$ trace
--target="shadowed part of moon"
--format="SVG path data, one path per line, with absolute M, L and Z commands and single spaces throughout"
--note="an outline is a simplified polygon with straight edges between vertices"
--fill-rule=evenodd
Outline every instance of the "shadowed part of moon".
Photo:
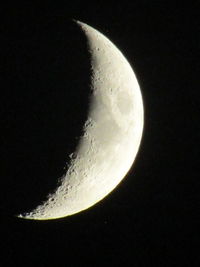
M 44 201 L 47 194 L 57 186 L 57 181 L 65 172 L 64 167 L 70 159 L 69 155 L 74 151 L 82 131 L 82 126 L 87 119 L 90 77 L 90 59 L 85 36 L 75 23 L 63 21 L 53 21 L 46 21 L 40 25 L 40 30 L 28 35 L 19 29 L 17 39 L 10 37 L 10 42 L 8 41 L 9 51 L 6 69 L 7 78 L 1 93 L 1 106 L 3 113 L 1 122 L 2 150 L 1 161 L 2 165 L 1 170 L 1 180 L 0 185 L 4 188 L 9 188 L 10 198 L 7 190 L 1 191 L 1 209 L 5 212 L 11 214 L 18 214 L 26 210 L 31 210 L 40 202 Z

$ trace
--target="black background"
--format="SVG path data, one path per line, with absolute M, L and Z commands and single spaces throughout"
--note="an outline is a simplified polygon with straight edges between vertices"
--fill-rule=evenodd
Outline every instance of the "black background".
M 23 5 L 4 5 L 1 9 L 1 99 L 0 113 L 1 119 L 1 161 L 0 181 L 1 191 L 1 220 L 2 266 L 175 266 L 200 266 L 199 250 L 200 245 L 199 221 L 199 175 L 198 171 L 199 137 L 199 29 L 200 31 L 198 1 L 191 1 L 185 4 L 181 1 L 153 1 L 107 2 L 99 1 L 90 5 L 85 2 L 74 1 L 70 4 L 39 6 L 27 3 Z M 115 43 L 128 59 L 133 67 L 139 82 L 144 100 L 145 116 L 144 134 L 138 156 L 127 176 L 112 194 L 93 207 L 79 214 L 59 220 L 45 221 L 33 221 L 18 219 L 13 215 L 30 210 L 40 203 L 50 190 L 56 187 L 57 178 L 61 176 L 69 154 L 73 152 L 81 132 L 81 127 L 87 115 L 90 76 L 89 61 L 85 37 L 70 19 L 77 19 L 89 24 L 103 33 Z

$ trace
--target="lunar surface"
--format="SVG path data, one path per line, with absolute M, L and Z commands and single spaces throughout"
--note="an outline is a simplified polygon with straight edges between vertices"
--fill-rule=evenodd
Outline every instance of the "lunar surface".
M 36 207 L 33 211 L 19 215 L 18 217 L 29 219 L 46 220 L 59 218 L 75 214 L 89 208 L 109 194 L 120 182 L 125 176 L 134 162 L 141 140 L 143 128 L 143 104 L 140 89 L 134 73 L 130 65 L 118 48 L 102 34 L 88 25 L 78 21 L 76 21 L 80 28 L 86 35 L 91 59 L 92 74 L 91 79 L 91 95 L 87 120 L 83 126 L 83 134 L 80 138 L 79 143 L 75 151 L 71 157 L 66 173 L 62 178 L 54 192 L 48 195 L 45 201 Z

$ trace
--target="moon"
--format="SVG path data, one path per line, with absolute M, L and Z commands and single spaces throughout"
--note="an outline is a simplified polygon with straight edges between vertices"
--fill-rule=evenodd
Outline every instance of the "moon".
M 45 220 L 56 219 L 72 215 L 87 209 L 107 196 L 120 182 L 126 175 L 133 163 L 137 154 L 140 145 L 143 129 L 144 113 L 141 92 L 135 75 L 130 65 L 124 56 L 114 44 L 106 37 L 98 31 L 86 24 L 79 21 L 75 21 L 86 36 L 89 50 L 92 70 L 91 81 L 91 93 L 88 116 L 83 128 L 83 132 L 76 149 L 71 157 L 66 173 L 59 182 L 54 192 L 49 194 L 44 202 L 39 205 L 32 211 L 18 215 L 20 218 L 39 220 Z

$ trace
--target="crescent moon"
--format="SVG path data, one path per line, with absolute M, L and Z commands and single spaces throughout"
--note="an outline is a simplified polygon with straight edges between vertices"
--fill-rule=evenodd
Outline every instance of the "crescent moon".
M 71 159 L 68 170 L 61 180 L 54 192 L 47 196 L 47 200 L 38 206 L 33 211 L 17 216 L 26 219 L 43 220 L 56 219 L 75 214 L 89 208 L 109 194 L 120 182 L 128 172 L 134 161 L 140 145 L 143 129 L 143 105 L 141 93 L 136 77 L 130 65 L 126 59 L 116 46 L 102 34 L 90 26 L 82 22 L 76 21 L 86 36 L 88 43 L 91 59 L 92 76 L 91 77 L 91 91 L 90 106 L 87 120 L 83 127 L 83 134 L 80 138 L 79 144 Z

